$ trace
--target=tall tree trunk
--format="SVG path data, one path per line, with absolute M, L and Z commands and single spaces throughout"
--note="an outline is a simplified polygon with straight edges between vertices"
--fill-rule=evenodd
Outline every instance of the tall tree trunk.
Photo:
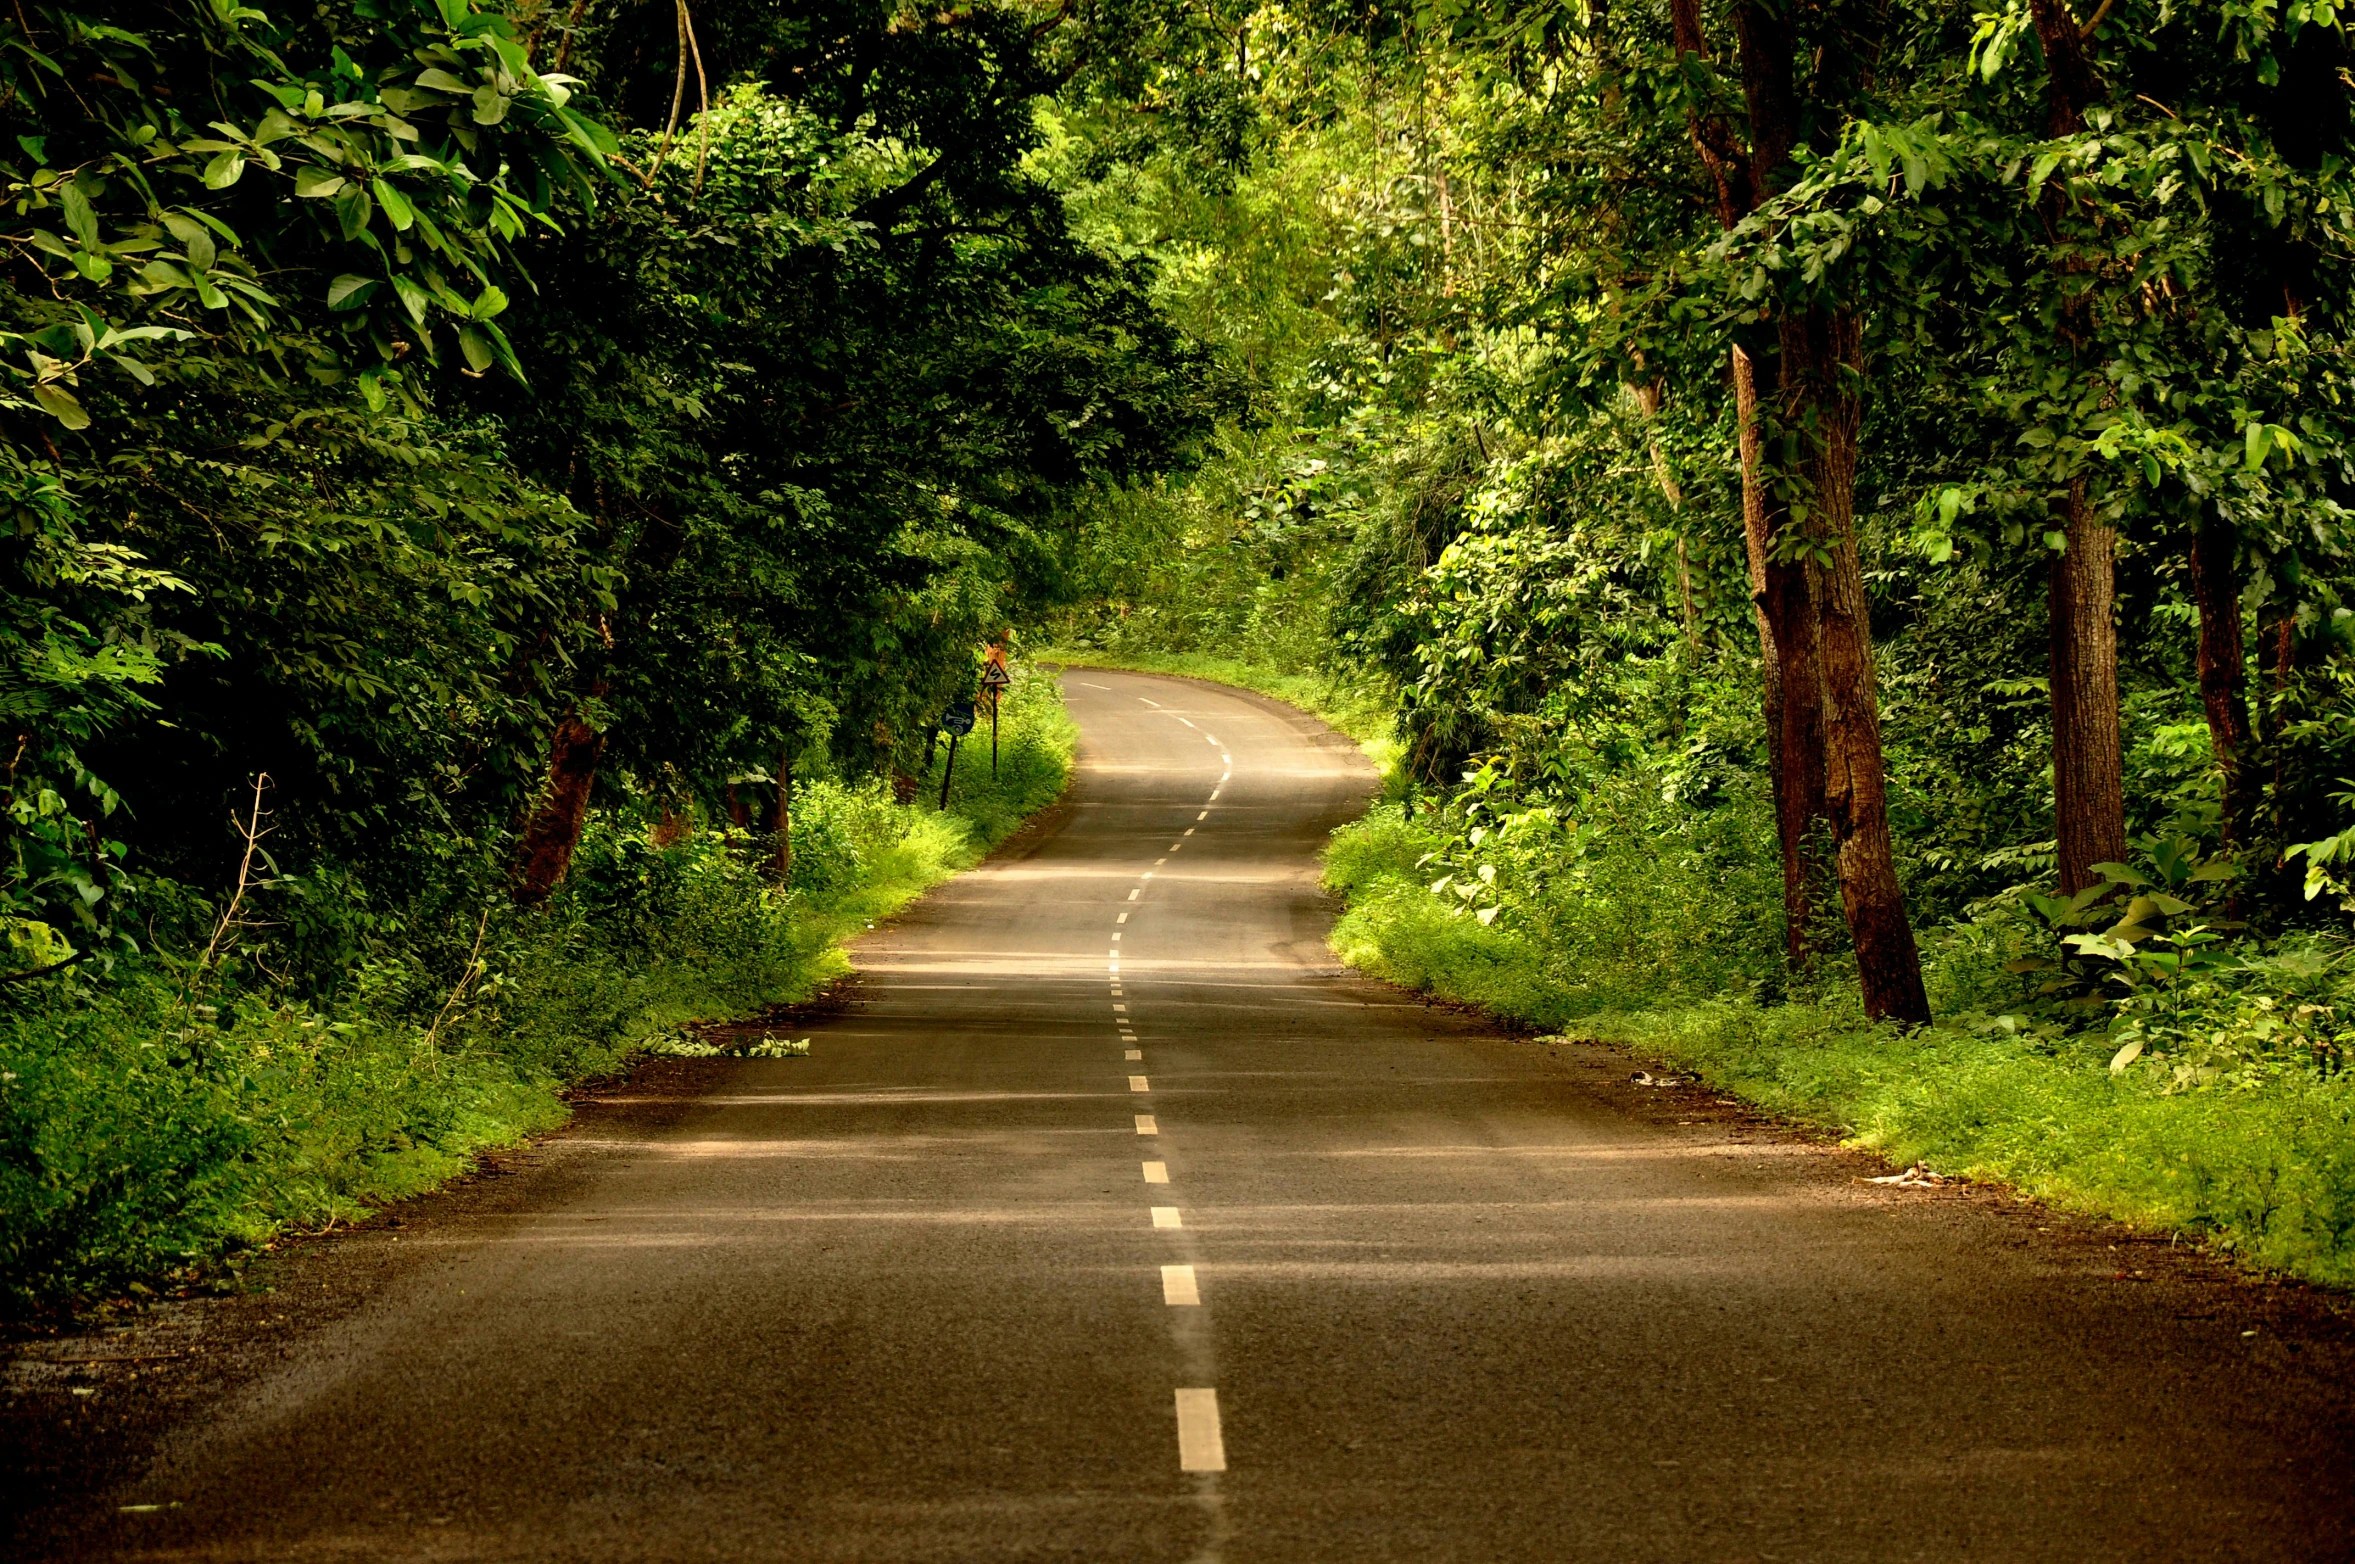
M 552 735 L 547 781 L 521 833 L 515 893 L 517 900 L 530 904 L 544 900 L 564 877 L 579 842 L 602 751 L 603 733 L 589 728 L 576 711 L 567 714 Z
M 1807 497 L 1808 575 L 1819 640 L 1823 808 L 1831 824 L 1843 908 L 1857 957 L 1863 1001 L 1868 1017 L 1919 1025 L 1931 1019 L 1916 944 L 1897 877 L 1889 822 L 1868 601 L 1852 521 L 1861 411 L 1855 388 L 1862 370 L 1861 325 L 1855 315 L 1809 312 L 1779 322 L 1784 383 L 1780 402 L 1786 426 L 1801 433 L 1801 490 Z
M 2203 517 L 2193 534 L 2190 556 L 2193 593 L 2198 612 L 2197 677 L 2220 780 L 2221 823 L 2224 849 L 2236 857 L 2250 840 L 2255 824 L 2258 794 L 2254 735 L 2246 699 L 2244 635 L 2234 537 L 2224 524 L 2212 517 Z
M 1816 867 L 1811 858 L 1815 824 L 1824 816 L 1824 768 L 1818 615 L 1805 569 L 1774 559 L 1774 524 L 1766 488 L 1760 406 L 1762 380 L 1770 392 L 1778 368 L 1771 352 L 1762 367 L 1739 344 L 1730 353 L 1736 404 L 1746 560 L 1761 654 L 1762 710 L 1782 866 L 1787 966 L 1796 971 L 1808 965 Z M 1720 225 L 1729 231 L 1750 213 L 1792 144 L 1787 34 L 1779 17 L 1754 15 L 1746 5 L 1735 18 L 1758 143 L 1747 147 L 1728 119 L 1695 112 L 1688 121 L 1688 136 L 1712 182 Z M 1706 59 L 1709 51 L 1697 0 L 1671 0 L 1674 45 L 1681 57 Z
M 2097 882 L 2092 864 L 2123 860 L 2125 849 L 2115 615 L 2115 531 L 2098 520 L 2082 471 L 2055 502 L 2055 518 L 2064 537 L 2064 551 L 2050 565 L 2048 637 L 2058 879 L 2065 895 Z M 2031 12 L 2047 68 L 2048 134 L 2056 140 L 2084 130 L 2083 112 L 2099 89 L 2079 24 L 2064 0 L 2031 0 Z M 2059 335 L 2081 357 L 2089 348 L 2093 325 L 2083 298 L 2063 297 Z M 2052 240 L 2059 245 L 2070 221 L 2069 198 L 2057 181 L 2040 198 Z M 2083 264 L 2061 256 L 2055 262 L 2063 274 Z M 2094 372 L 2081 362 L 2080 376 Z
M 781 746 L 778 768 L 776 813 L 774 823 L 777 845 L 774 863 L 774 873 L 779 885 L 790 884 L 792 857 L 791 803 L 792 799 L 792 751 L 789 743 Z
M 1825 815 L 1819 615 L 1809 574 L 1801 564 L 1775 558 L 1774 537 L 1778 516 L 1770 510 L 1760 418 L 1760 378 L 1756 362 L 1738 345 L 1732 352 L 1743 488 L 1745 550 L 1761 647 L 1763 706 L 1782 868 L 1787 964 L 1796 971 L 1809 963 L 1816 865 L 1812 854 L 1815 826 Z
M 2115 615 L 2115 532 L 2094 518 L 2080 478 L 2066 496 L 2065 551 L 2051 560 L 2049 580 L 2050 704 L 2053 735 L 2053 774 L 2059 881 L 2063 894 L 2072 894 L 2100 880 L 2092 865 L 2123 860 L 2125 851 Z

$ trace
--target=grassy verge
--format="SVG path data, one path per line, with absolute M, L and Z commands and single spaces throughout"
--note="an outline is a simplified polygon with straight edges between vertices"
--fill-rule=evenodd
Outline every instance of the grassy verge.
M 2355 1284 L 2355 1082 L 2293 1065 L 2205 1088 L 2170 1091 L 2164 1075 L 2107 1068 L 2113 1042 L 2100 1031 L 2059 1039 L 1949 1023 L 1908 1035 L 1870 1024 L 1840 1001 L 1770 1005 L 1729 997 L 1654 1008 L 1597 1008 L 1581 982 L 1580 952 L 1549 947 L 1509 921 L 1485 926 L 1433 893 L 1417 860 L 1440 841 L 1383 810 L 1337 833 L 1326 876 L 1349 904 L 1331 939 L 1342 959 L 1373 974 L 1543 1028 L 1624 1046 L 1650 1061 L 1692 1071 L 1717 1089 L 1841 1135 L 1903 1163 L 1925 1161 L 1942 1172 L 2001 1182 L 2053 1203 L 2205 1239 L 2255 1264 L 2338 1285 Z
M 332 987 L 297 998 L 263 971 L 192 976 L 158 961 L 0 1011 L 0 1315 L 21 1317 L 97 1295 L 192 1280 L 287 1228 L 319 1229 L 432 1187 L 463 1170 L 477 1154 L 561 1124 L 569 1085 L 613 1070 L 687 1024 L 802 999 L 849 967 L 841 942 L 976 861 L 1063 791 L 1077 734 L 1049 678 L 1025 671 L 1005 703 L 1000 774 L 961 755 L 947 811 L 935 811 L 937 779 L 915 805 L 895 805 L 884 786 L 813 782 L 796 791 L 792 885 L 771 884 L 742 834 L 707 830 L 658 846 L 642 822 L 595 817 L 561 891 L 540 909 L 516 910 L 496 888 L 434 932 L 382 924 Z
M 1395 704 L 1390 692 L 1375 686 L 1337 680 L 1324 674 L 1296 672 L 1256 662 L 1195 653 L 1114 652 L 1088 648 L 1033 649 L 1031 657 L 1040 662 L 1192 677 L 1242 688 L 1279 699 L 1308 712 L 1356 740 L 1387 777 L 1396 757 Z

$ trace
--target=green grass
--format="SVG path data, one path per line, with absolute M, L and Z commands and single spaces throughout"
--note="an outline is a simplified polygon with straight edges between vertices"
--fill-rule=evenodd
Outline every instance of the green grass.
M 1433 840 L 1384 810 L 1337 833 L 1326 878 L 1348 901 L 1331 943 L 1347 963 L 1404 986 L 1471 1003 L 1538 1028 L 1622 1046 L 1647 1061 L 1692 1071 L 1712 1087 L 1907 1163 L 1923 1160 L 1942 1173 L 2000 1182 L 2053 1204 L 2202 1238 L 2254 1264 L 2337 1285 L 2355 1284 L 2355 1082 L 2292 1066 L 2247 1078 L 2239 1085 L 2170 1092 L 2156 1073 L 2109 1071 L 2110 1040 L 2098 1031 L 2056 1041 L 1950 1023 L 1908 1034 L 1868 1024 L 1845 999 L 1763 1006 L 1746 998 L 1711 998 L 1656 1008 L 1597 1008 L 1577 979 L 1579 952 L 1548 947 L 1505 919 L 1486 927 L 1431 894 L 1415 861 Z
M 805 998 L 850 967 L 842 942 L 978 860 L 1064 789 L 1077 734 L 1049 678 L 1024 670 L 1006 702 L 1000 777 L 992 781 L 985 748 L 960 756 L 948 811 L 936 812 L 938 770 L 916 804 L 896 806 L 881 784 L 810 783 L 796 792 L 794 885 L 787 891 L 764 880 L 743 837 L 706 829 L 668 847 L 652 846 L 642 823 L 594 817 L 566 882 L 544 908 L 515 910 L 494 885 L 486 924 L 466 915 L 449 938 L 377 941 L 331 993 L 299 1001 L 265 981 L 212 980 L 192 992 L 184 971 L 155 962 L 70 991 L 27 997 L 0 1015 L 0 1316 L 20 1318 L 97 1296 L 201 1277 L 282 1231 L 341 1224 L 448 1180 L 481 1154 L 562 1124 L 568 1086 L 614 1070 L 690 1021 L 725 1018 Z M 450 993 L 479 927 L 484 972 L 454 1004 Z

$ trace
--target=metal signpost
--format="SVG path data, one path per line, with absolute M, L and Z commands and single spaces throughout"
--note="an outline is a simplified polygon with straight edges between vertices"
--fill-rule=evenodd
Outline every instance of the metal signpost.
M 960 700 L 951 703 L 944 711 L 938 726 L 950 735 L 949 749 L 937 808 L 944 811 L 948 799 L 959 739 L 972 731 L 977 719 L 975 704 L 970 700 Z
M 997 780 L 999 769 L 999 706 L 1001 694 L 1011 683 L 1011 677 L 1001 662 L 992 659 L 985 667 L 981 680 L 981 687 L 988 700 L 992 731 L 992 779 Z

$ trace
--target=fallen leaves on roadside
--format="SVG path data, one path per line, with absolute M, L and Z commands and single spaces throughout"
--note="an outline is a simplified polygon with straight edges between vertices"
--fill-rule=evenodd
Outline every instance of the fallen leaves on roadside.
M 1898 1173 L 1865 1179 L 1866 1183 L 1902 1188 L 1919 1188 L 1940 1187 L 1951 1181 L 1933 1171 L 1924 1163 L 1918 1162 Z

